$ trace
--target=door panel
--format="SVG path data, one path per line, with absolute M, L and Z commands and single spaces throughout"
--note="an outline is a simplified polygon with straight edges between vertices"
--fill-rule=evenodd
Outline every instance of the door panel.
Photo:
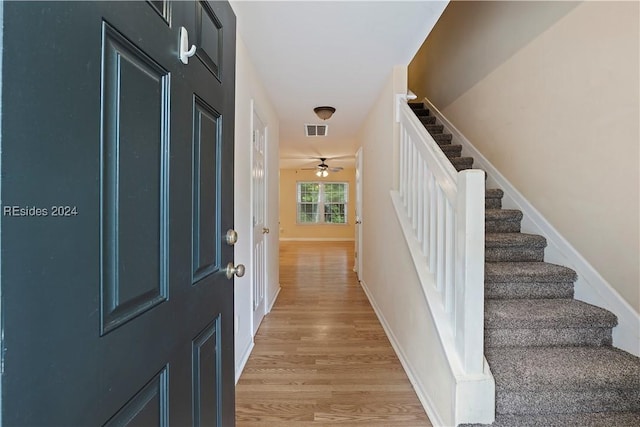
M 187 66 L 178 59 L 179 27 L 186 26 L 194 44 L 198 2 L 9 2 L 4 4 L 3 67 L 2 170 L 2 207 L 48 209 L 47 215 L 0 216 L 4 371 L 2 378 L 2 419 L 4 425 L 234 425 L 233 284 L 219 267 L 233 260 L 233 248 L 226 245 L 219 230 L 233 229 L 233 163 L 235 19 L 228 3 L 218 2 L 207 5 L 220 24 L 218 80 L 201 60 L 193 56 Z M 73 206 L 76 214 L 53 216 L 53 206 Z
M 148 0 L 149 3 L 165 21 L 169 26 L 171 22 L 171 16 L 172 16 L 171 12 L 172 0 Z
M 165 366 L 161 372 L 159 373 L 148 383 L 116 414 L 105 424 L 105 427 L 128 426 L 168 426 L 168 398 L 169 394 L 168 385 L 168 368 Z
M 168 296 L 168 278 L 162 262 L 167 256 L 168 230 L 168 149 L 169 73 L 109 25 L 103 23 L 102 112 L 101 124 L 102 132 L 101 183 L 102 201 L 102 334 L 106 333 L 143 312 L 166 300 Z
M 193 394 L 194 398 L 193 405 L 193 426 L 208 426 L 221 425 L 217 409 L 222 405 L 220 400 L 222 393 L 219 380 L 221 367 L 220 352 L 220 341 L 219 318 L 207 326 L 196 338 L 193 343 Z
M 222 39 L 222 25 L 215 12 L 208 3 L 202 2 L 198 2 L 196 9 L 196 42 L 198 47 L 196 53 L 197 57 L 202 61 L 216 78 L 220 79 L 221 55 L 222 51 L 221 47 Z
M 193 145 L 192 149 L 193 155 L 193 269 L 193 284 L 197 281 L 219 269 L 220 263 L 218 256 L 218 242 L 220 242 L 220 230 L 216 215 L 218 209 L 220 192 L 218 186 L 220 132 L 222 121 L 221 116 L 201 98 L 195 95 L 193 110 L 194 114 Z

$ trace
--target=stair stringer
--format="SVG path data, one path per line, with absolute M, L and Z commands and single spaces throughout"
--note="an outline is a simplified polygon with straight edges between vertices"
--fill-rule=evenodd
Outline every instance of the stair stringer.
M 545 261 L 568 267 L 576 271 L 578 278 L 575 284 L 575 293 L 574 298 L 609 310 L 618 317 L 618 326 L 613 329 L 613 345 L 634 355 L 640 357 L 640 316 L 597 271 L 553 226 L 482 154 L 428 99 L 424 98 L 422 102 L 453 137 L 454 142 L 463 146 L 463 155 L 474 157 L 474 167 L 483 170 L 487 173 L 487 188 L 500 188 L 504 191 L 503 208 L 522 210 L 524 215 L 522 222 L 522 232 L 543 235 L 547 240 L 545 255 Z

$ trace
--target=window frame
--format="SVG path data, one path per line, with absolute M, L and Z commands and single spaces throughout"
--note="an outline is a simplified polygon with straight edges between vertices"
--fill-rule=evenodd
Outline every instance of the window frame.
M 296 225 L 317 225 L 342 226 L 349 225 L 348 205 L 349 203 L 349 182 L 345 181 L 305 181 L 296 181 Z M 327 222 L 325 220 L 325 206 L 333 204 L 344 205 L 344 217 L 345 221 L 343 223 Z M 325 186 L 329 184 L 339 184 L 344 186 L 344 202 L 325 202 Z M 301 202 L 301 184 L 314 184 L 318 185 L 318 202 Z M 316 215 L 319 220 L 316 222 L 304 222 L 300 221 L 301 205 L 313 205 L 317 205 Z

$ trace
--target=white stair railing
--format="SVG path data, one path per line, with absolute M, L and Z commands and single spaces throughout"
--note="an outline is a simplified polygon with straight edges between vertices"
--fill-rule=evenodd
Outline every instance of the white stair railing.
M 438 327 L 446 329 L 445 333 L 454 339 L 455 351 L 465 374 L 482 374 L 484 366 L 484 218 L 485 174 L 480 170 L 457 171 L 408 105 L 405 99 L 399 97 L 396 111 L 400 129 L 399 176 L 399 187 L 398 192 L 401 208 L 396 208 L 399 215 L 403 215 L 410 225 L 412 237 L 417 241 L 421 259 L 425 262 L 433 280 L 422 284 L 426 298 L 438 299 L 429 303 L 441 305 L 445 314 L 444 319 Z M 426 288 L 431 285 L 436 290 Z

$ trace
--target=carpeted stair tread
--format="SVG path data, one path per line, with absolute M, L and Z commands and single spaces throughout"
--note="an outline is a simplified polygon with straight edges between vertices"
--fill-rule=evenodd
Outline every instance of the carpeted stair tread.
M 485 328 L 489 329 L 544 328 L 583 328 L 587 327 L 604 328 L 614 327 L 617 323 L 617 317 L 607 310 L 573 299 L 539 299 L 534 301 L 525 299 L 515 300 L 485 300 Z
M 523 233 L 485 233 L 485 247 L 491 248 L 496 247 L 521 247 L 525 246 L 527 247 L 544 248 L 547 244 L 546 240 L 543 236 Z
M 533 282 L 515 283 L 493 282 L 485 282 L 485 299 L 571 299 L 574 295 L 574 286 L 573 282 Z
M 523 216 L 522 211 L 518 210 L 510 209 L 485 209 L 485 220 L 498 221 L 498 220 L 511 221 L 518 221 L 522 220 Z
M 415 116 L 421 117 L 430 116 L 430 112 L 429 109 L 423 108 L 416 108 L 412 111 L 417 115 Z
M 485 261 L 490 262 L 541 262 L 544 258 L 544 249 L 546 246 L 546 240 L 543 236 L 521 233 L 515 233 L 511 232 L 505 233 L 497 233 L 489 232 L 485 234 Z
M 504 209 L 493 209 L 485 208 L 485 232 L 492 233 L 516 233 L 520 232 L 520 226 L 523 215 L 520 210 Z
M 527 414 L 537 416 L 541 414 L 574 413 L 586 413 L 610 411 L 640 411 L 640 359 L 614 347 L 491 347 L 484 351 L 494 376 L 496 387 L 496 414 Z
M 557 282 L 569 282 L 573 283 L 577 278 L 575 271 L 566 267 L 544 262 L 499 262 L 493 263 L 489 262 L 485 264 L 485 282 L 519 283 L 536 282 L 540 283 Z
M 438 134 L 443 134 L 444 126 L 440 124 L 424 124 L 424 126 L 431 135 Z
M 502 198 L 504 194 L 503 190 L 499 189 L 486 189 L 485 191 L 486 197 L 491 198 L 497 198 L 501 199 Z
M 485 209 L 501 209 L 502 205 L 502 198 L 504 194 L 501 189 L 486 189 L 485 194 Z
M 519 347 L 505 348 L 486 348 L 485 354 L 495 378 L 497 390 L 537 391 L 546 389 L 565 390 L 580 390 L 588 388 L 599 389 L 635 389 L 640 391 L 640 359 L 622 350 L 612 347 L 537 347 L 523 348 Z
M 506 329 L 507 328 L 485 329 L 484 339 L 485 347 L 545 347 L 588 346 L 612 346 L 612 329 L 608 327 L 586 326 L 584 327 L 562 328 L 558 327 L 540 328 L 531 328 L 527 327 Z
M 640 426 L 640 412 L 598 412 L 596 413 L 549 414 L 531 415 L 519 415 L 505 414 L 496 416 L 495 422 L 490 425 L 493 427 L 599 427 L 635 427 Z M 489 425 L 483 424 L 463 424 L 459 427 L 483 427 Z
M 447 157 L 452 158 L 456 158 L 461 156 L 462 147 L 461 145 L 457 145 L 447 144 L 449 145 L 444 145 L 440 146 L 440 147 Z
M 426 115 L 424 116 L 418 116 L 418 117 L 420 121 L 423 125 L 431 124 L 435 124 L 436 122 L 436 117 L 434 116 L 430 116 Z
M 424 103 L 420 102 L 408 102 L 408 106 L 413 110 L 415 111 L 417 109 L 423 109 L 425 108 Z
M 444 133 L 438 133 L 436 134 L 431 134 L 432 138 L 434 139 L 437 144 L 441 145 L 446 144 L 450 144 L 452 140 L 452 134 Z
M 451 163 L 458 172 L 463 170 L 472 169 L 473 167 L 473 163 L 474 159 L 471 157 L 449 157 L 449 159 Z M 485 174 L 485 179 L 486 177 L 486 172 Z

